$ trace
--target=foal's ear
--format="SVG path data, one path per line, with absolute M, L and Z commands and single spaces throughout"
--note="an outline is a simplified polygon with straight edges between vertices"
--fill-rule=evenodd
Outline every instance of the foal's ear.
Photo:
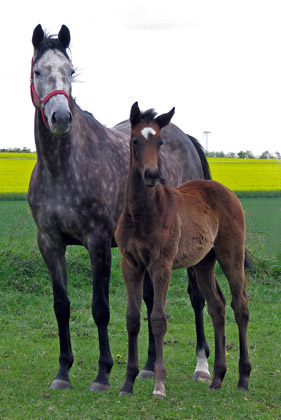
M 161 130 L 164 126 L 168 125 L 172 118 L 175 112 L 175 107 L 173 107 L 169 112 L 161 115 L 155 118 L 154 121 L 159 127 Z
M 70 43 L 70 32 L 67 26 L 63 25 L 62 25 L 60 30 L 58 34 L 58 39 L 59 43 L 63 46 L 64 49 L 67 49 Z
M 38 50 L 40 47 L 44 39 L 44 32 L 41 25 L 39 23 L 35 28 L 33 32 L 32 41 L 32 43 L 35 49 Z
M 141 119 L 141 112 L 138 105 L 138 102 L 136 102 L 132 105 L 130 115 L 130 119 L 131 125 L 132 127 L 139 123 Z

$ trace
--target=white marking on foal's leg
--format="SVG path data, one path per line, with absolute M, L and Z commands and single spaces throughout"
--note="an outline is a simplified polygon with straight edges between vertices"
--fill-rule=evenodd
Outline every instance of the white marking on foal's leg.
M 144 127 L 141 131 L 142 135 L 146 138 L 147 141 L 148 139 L 150 134 L 153 135 L 157 134 L 156 133 L 156 131 L 151 127 Z
M 210 382 L 210 380 L 211 376 L 209 371 L 209 367 L 205 351 L 204 350 L 200 350 L 197 354 L 197 364 L 194 373 L 193 378 L 195 381 L 206 382 Z

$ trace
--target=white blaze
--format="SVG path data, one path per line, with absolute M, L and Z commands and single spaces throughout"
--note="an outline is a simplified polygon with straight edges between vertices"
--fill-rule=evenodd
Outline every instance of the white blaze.
M 141 131 L 142 135 L 148 140 L 150 134 L 153 135 L 157 134 L 156 133 L 156 131 L 151 127 L 144 127 Z

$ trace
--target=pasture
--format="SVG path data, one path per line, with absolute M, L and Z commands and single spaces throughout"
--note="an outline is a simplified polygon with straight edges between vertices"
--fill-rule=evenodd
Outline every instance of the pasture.
M 98 342 L 97 331 L 91 315 L 91 287 L 89 259 L 85 249 L 75 246 L 67 248 L 67 261 L 69 273 L 69 294 L 71 302 L 71 313 L 70 326 L 75 360 L 71 373 L 72 389 L 64 391 L 51 391 L 49 387 L 58 367 L 58 336 L 50 280 L 36 243 L 36 229 L 26 201 L 0 201 L 0 338 L 0 418 L 8 420 L 23 419 L 143 419 L 148 417 L 152 419 L 271 419 L 281 417 L 280 399 L 281 379 L 280 311 L 281 275 L 280 218 L 281 198 L 241 198 L 247 221 L 247 248 L 258 258 L 254 261 L 261 267 L 250 274 L 247 290 L 249 298 L 250 319 L 248 332 L 249 342 L 249 354 L 252 365 L 248 394 L 236 391 L 237 377 L 237 367 L 239 356 L 237 327 L 230 304 L 230 296 L 227 284 L 219 268 L 217 272 L 219 282 L 227 299 L 226 319 L 227 372 L 221 391 L 208 391 L 208 384 L 192 382 L 192 377 L 195 364 L 195 341 L 194 314 L 186 291 L 187 279 L 184 269 L 173 272 L 167 303 L 168 325 L 164 351 L 167 370 L 166 388 L 168 397 L 164 400 L 153 399 L 151 395 L 155 381 L 136 380 L 134 396 L 119 398 L 118 394 L 125 377 L 127 354 L 127 335 L 125 323 L 126 291 L 120 268 L 120 254 L 116 248 L 113 252 L 113 261 L 110 291 L 111 320 L 109 326 L 110 345 L 114 363 L 110 379 L 111 387 L 109 392 L 93 394 L 88 389 L 97 372 Z M 146 315 L 143 304 L 139 348 L 140 367 L 146 360 L 147 327 Z M 4 160 L 0 159 L 0 190 L 3 198 L 24 198 L 28 183 L 25 187 L 3 191 L 2 165 Z M 211 353 L 209 361 L 212 372 L 214 358 L 213 329 L 210 318 L 205 308 L 204 313 L 206 335 Z M 22 159 L 13 159 L 13 164 L 21 167 Z M 273 180 L 269 190 L 279 191 L 277 187 Z M 11 174 L 18 174 L 12 164 Z M 211 162 L 213 177 L 217 179 Z M 22 176 L 17 175 L 15 185 Z M 21 169 L 20 174 L 25 173 L 25 169 Z

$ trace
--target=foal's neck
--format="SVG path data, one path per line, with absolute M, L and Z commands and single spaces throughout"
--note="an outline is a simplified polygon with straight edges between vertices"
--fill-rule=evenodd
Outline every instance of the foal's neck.
M 145 219 L 148 220 L 159 217 L 161 213 L 161 204 L 164 195 L 163 186 L 160 182 L 154 187 L 150 188 L 145 185 L 141 175 L 138 170 L 134 165 L 130 165 L 129 174 L 127 180 L 125 199 L 125 207 L 127 211 L 131 216 L 133 221 L 143 223 Z

